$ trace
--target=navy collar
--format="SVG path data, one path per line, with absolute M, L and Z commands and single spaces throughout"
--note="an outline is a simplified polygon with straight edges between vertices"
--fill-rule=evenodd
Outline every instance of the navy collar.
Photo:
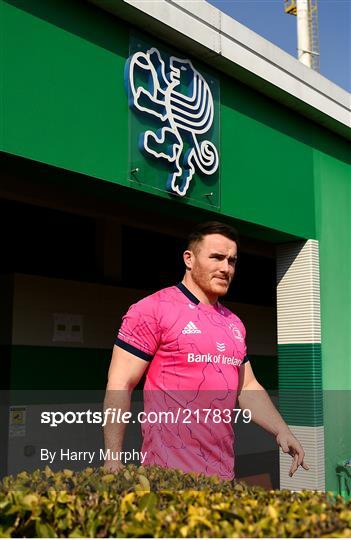
M 182 282 L 179 282 L 176 286 L 190 301 L 197 305 L 200 303 L 199 299 L 194 295 L 193 294 Z

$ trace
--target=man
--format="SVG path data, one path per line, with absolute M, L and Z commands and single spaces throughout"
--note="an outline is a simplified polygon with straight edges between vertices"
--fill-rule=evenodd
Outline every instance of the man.
M 159 421 L 142 424 L 144 463 L 182 469 L 186 472 L 201 472 L 207 475 L 217 475 L 224 479 L 233 479 L 234 452 L 233 447 L 234 437 L 232 423 L 237 397 L 240 408 L 251 410 L 252 420 L 274 435 L 279 446 L 293 457 L 290 476 L 301 466 L 307 471 L 308 467 L 304 462 L 304 451 L 272 403 L 267 393 L 256 379 L 246 354 L 245 329 L 239 318 L 219 303 L 218 298 L 226 294 L 234 276 L 237 259 L 237 235 L 233 228 L 218 222 L 208 222 L 198 226 L 189 237 L 187 249 L 184 253 L 185 273 L 182 283 L 156 292 L 133 305 L 124 317 L 113 352 L 104 406 L 129 411 L 131 392 L 147 369 L 144 391 L 145 414 L 152 413 Z M 109 423 L 105 428 L 105 447 L 115 452 L 121 452 L 125 425 Z M 120 469 L 121 462 L 109 460 L 104 465 L 111 471 Z M 171 415 L 167 421 L 161 420 L 161 410 Z

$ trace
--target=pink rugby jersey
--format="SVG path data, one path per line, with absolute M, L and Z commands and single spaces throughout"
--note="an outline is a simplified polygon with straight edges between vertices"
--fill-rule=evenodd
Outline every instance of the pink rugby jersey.
M 240 365 L 247 361 L 245 339 L 245 327 L 239 318 L 221 304 L 210 305 L 202 303 L 180 282 L 178 285 L 163 289 L 133 304 L 125 315 L 115 344 L 148 363 L 144 390 L 144 410 L 148 415 L 149 422 L 142 423 L 143 444 L 142 451 L 147 454 L 144 463 L 180 469 L 186 472 L 198 472 L 208 475 L 217 475 L 224 479 L 232 479 L 234 475 L 234 434 L 231 420 L 234 416 L 233 410 L 237 405 L 236 398 Z

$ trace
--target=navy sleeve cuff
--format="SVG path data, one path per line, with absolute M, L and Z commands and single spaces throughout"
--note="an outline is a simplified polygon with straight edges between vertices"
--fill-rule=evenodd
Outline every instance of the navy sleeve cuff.
M 147 361 L 151 361 L 153 357 L 153 355 L 148 354 L 131 345 L 130 344 L 125 342 L 118 338 L 117 338 L 115 342 L 115 344 L 123 349 L 128 352 L 138 357 L 143 360 Z
M 242 364 L 246 363 L 250 361 L 250 357 L 249 359 L 248 355 L 245 355 L 244 360 L 243 358 Z

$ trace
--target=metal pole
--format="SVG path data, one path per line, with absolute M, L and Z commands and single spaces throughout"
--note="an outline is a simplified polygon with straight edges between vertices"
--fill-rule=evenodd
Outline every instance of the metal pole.
M 309 0 L 297 0 L 296 4 L 297 8 L 297 24 L 298 46 L 298 58 L 302 63 L 311 68 L 312 68 L 312 46 L 310 30 L 309 19 L 309 7 Z

